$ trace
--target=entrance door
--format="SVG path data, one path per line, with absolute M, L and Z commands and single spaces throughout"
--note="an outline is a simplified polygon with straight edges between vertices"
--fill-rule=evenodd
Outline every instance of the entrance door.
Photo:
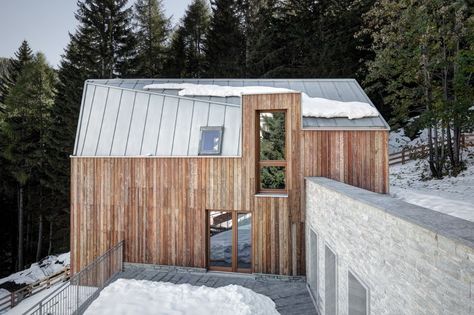
M 252 237 L 251 226 L 251 213 L 235 211 L 208 211 L 208 266 L 210 270 L 244 272 L 251 272 Z

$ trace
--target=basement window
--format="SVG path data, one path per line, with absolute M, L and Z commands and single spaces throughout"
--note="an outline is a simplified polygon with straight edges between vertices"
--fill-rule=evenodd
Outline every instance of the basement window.
M 349 271 L 348 276 L 348 300 L 349 304 L 348 307 L 349 315 L 368 315 L 368 294 L 367 289 L 357 277 L 353 273 Z
M 199 155 L 220 155 L 222 150 L 223 127 L 220 126 L 214 127 L 205 126 L 207 127 L 201 127 L 201 136 L 199 148 Z
M 336 255 L 326 244 L 325 249 L 325 314 L 330 315 L 337 315 L 337 290 L 336 285 L 337 281 L 336 266 Z

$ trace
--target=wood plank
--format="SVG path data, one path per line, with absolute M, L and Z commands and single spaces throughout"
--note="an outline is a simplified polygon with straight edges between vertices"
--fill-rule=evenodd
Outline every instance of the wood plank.
M 300 93 L 266 95 L 243 95 L 242 148 L 242 157 L 201 157 L 179 158 L 149 157 L 71 158 L 71 257 L 73 272 L 81 269 L 106 249 L 121 240 L 125 240 L 125 260 L 132 262 L 173 265 L 206 268 L 206 210 L 252 212 L 253 272 L 285 274 L 305 274 L 304 221 L 304 176 L 322 176 L 381 193 L 388 193 L 388 131 L 322 131 L 301 129 Z M 256 114 L 257 110 L 286 110 L 288 123 L 287 155 L 287 197 L 256 196 Z

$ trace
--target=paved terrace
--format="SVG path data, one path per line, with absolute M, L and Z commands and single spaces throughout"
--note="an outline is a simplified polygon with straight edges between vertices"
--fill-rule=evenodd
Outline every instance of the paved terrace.
M 278 311 L 283 315 L 310 315 L 317 314 L 303 278 L 291 277 L 283 277 L 276 279 L 263 275 L 254 275 L 215 272 L 207 272 L 202 269 L 184 269 L 172 267 L 159 266 L 135 264 L 127 264 L 126 262 L 124 271 L 118 275 L 118 278 L 155 281 L 168 282 L 176 284 L 183 284 L 185 283 L 196 286 L 204 286 L 216 288 L 232 284 L 242 286 L 269 297 L 275 302 Z

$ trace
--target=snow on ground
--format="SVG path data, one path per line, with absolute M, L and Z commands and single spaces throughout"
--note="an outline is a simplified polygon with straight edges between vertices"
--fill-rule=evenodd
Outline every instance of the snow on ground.
M 349 119 L 357 119 L 367 117 L 375 117 L 379 116 L 377 109 L 368 103 L 360 102 L 344 102 L 322 98 L 312 98 L 302 92 L 302 115 L 306 117 L 332 118 L 339 117 L 346 117 Z M 177 93 L 181 96 L 204 96 L 227 97 L 240 97 L 244 95 L 286 93 L 299 92 L 291 89 L 260 86 L 251 86 L 239 87 L 212 85 L 195 84 L 185 83 L 166 83 L 162 84 L 153 84 L 147 85 L 142 89 L 149 90 L 158 89 L 181 90 Z
M 261 315 L 268 315 L 279 314 L 276 309 L 275 304 L 269 297 L 256 293 L 249 289 L 236 285 L 230 285 L 218 288 L 200 287 L 187 284 L 175 284 L 142 280 L 133 280 L 119 279 L 104 289 L 86 311 L 85 315 L 99 314 L 103 315 L 114 314 L 138 314 L 143 315 L 176 314 L 205 315 L 210 314 Z
M 53 285 L 51 287 L 29 297 L 21 301 L 18 305 L 11 309 L 6 313 L 9 315 L 19 315 L 24 313 L 36 304 L 41 300 L 46 297 L 64 283 L 60 282 Z
M 425 160 L 419 160 L 411 161 L 403 165 L 401 164 L 390 167 L 390 192 L 393 197 L 424 207 L 474 222 L 474 148 L 472 147 L 463 154 L 468 168 L 456 177 L 451 177 L 447 176 L 440 180 L 435 179 L 423 180 L 429 173 L 428 162 Z
M 403 128 L 396 131 L 391 131 L 389 137 L 389 152 L 390 154 L 394 153 L 399 152 L 404 148 L 410 148 L 419 146 L 427 143 L 428 137 L 428 132 L 425 128 L 418 136 L 418 137 L 412 140 L 406 136 Z
M 11 293 L 7 290 L 2 288 L 0 288 L 0 299 L 7 295 L 8 295 Z
M 49 276 L 59 272 L 66 267 L 70 265 L 70 252 L 57 255 L 51 255 L 46 257 L 40 261 L 36 263 L 31 264 L 29 268 L 10 275 L 4 278 L 0 279 L 0 285 L 6 282 L 13 282 L 17 284 L 30 284 L 43 279 Z

